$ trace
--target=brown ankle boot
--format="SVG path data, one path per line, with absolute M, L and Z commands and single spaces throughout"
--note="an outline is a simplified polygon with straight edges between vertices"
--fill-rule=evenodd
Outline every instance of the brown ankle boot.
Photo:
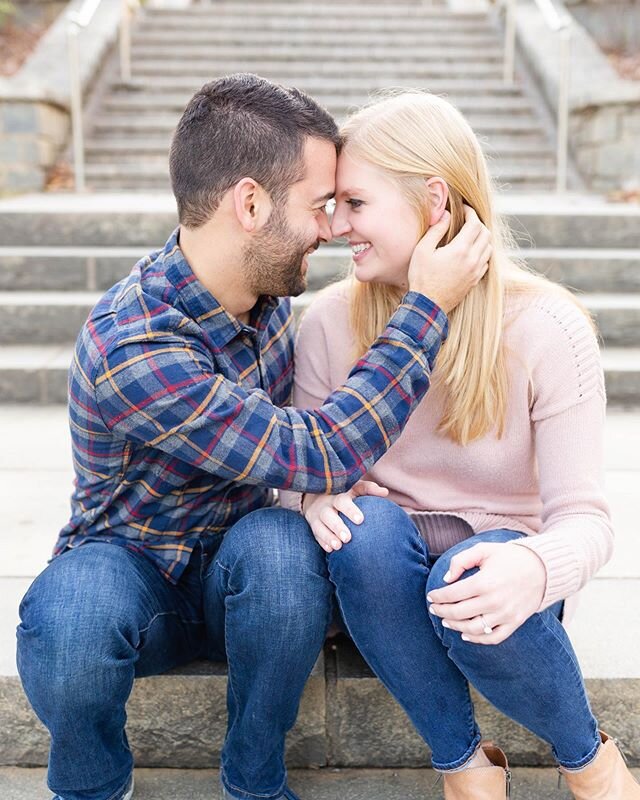
M 570 771 L 560 768 L 573 795 L 576 800 L 640 800 L 640 785 L 634 778 L 627 767 L 623 757 L 614 740 L 604 733 L 600 732 L 602 743 L 594 760 L 582 770 L 576 771 Z
M 485 754 L 494 766 L 471 768 L 456 772 L 444 772 L 444 794 L 445 800 L 503 800 L 510 797 L 511 772 L 509 770 L 506 756 L 501 750 L 490 743 L 483 743 L 481 746 Z

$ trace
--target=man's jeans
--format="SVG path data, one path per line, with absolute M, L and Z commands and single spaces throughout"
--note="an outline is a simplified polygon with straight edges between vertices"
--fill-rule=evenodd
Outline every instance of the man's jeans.
M 221 778 L 228 793 L 239 798 L 267 800 L 280 797 L 285 788 L 284 739 L 295 720 L 303 688 L 322 647 L 331 615 L 332 595 L 325 557 L 301 515 L 276 508 L 251 512 L 222 536 L 215 536 L 197 548 L 179 586 L 172 586 L 143 555 L 113 544 L 87 543 L 56 558 L 33 583 L 21 604 L 18 634 L 18 667 L 27 697 L 51 735 L 48 785 L 66 800 L 108 800 L 119 797 L 134 766 L 125 731 L 125 706 L 136 677 L 158 674 L 198 658 L 228 661 L 228 730 L 221 757 Z
M 430 558 L 425 543 L 407 514 L 390 500 L 366 496 L 356 500 L 366 519 L 359 527 L 343 517 L 353 536 L 350 542 L 328 556 L 330 576 L 335 585 L 340 612 L 351 637 L 374 672 L 396 698 L 431 749 L 434 768 L 444 771 L 457 769 L 471 757 L 481 740 L 469 692 L 469 682 L 496 707 L 550 744 L 558 763 L 572 770 L 583 766 L 595 756 L 600 740 L 585 690 L 580 668 L 570 642 L 558 618 L 562 603 L 533 615 L 505 641 L 494 646 L 464 642 L 458 632 L 443 627 L 440 619 L 428 613 L 426 593 L 447 585 L 443 579 L 453 555 L 480 542 L 506 542 L 523 535 L 506 529 L 478 534 L 456 545 L 439 558 Z M 467 571 L 463 578 L 475 573 L 476 569 Z

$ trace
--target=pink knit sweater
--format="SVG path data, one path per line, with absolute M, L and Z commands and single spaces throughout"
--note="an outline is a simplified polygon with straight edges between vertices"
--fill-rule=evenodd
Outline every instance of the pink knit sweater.
M 389 498 L 408 512 L 426 540 L 431 553 L 441 553 L 460 540 L 489 529 L 509 528 L 529 535 L 518 543 L 536 552 L 546 567 L 547 581 L 541 609 L 578 591 L 612 555 L 613 537 L 608 508 L 603 493 L 602 443 L 605 414 L 604 382 L 596 339 L 586 318 L 570 299 L 551 289 L 540 294 L 515 296 L 507 299 L 505 315 L 505 341 L 510 384 L 505 432 L 500 440 L 491 434 L 462 447 L 436 431 L 443 407 L 442 390 L 432 387 L 409 421 L 402 435 L 366 476 L 389 488 Z M 352 364 L 353 335 L 349 323 L 349 282 L 340 282 L 320 293 L 301 320 L 296 349 L 294 406 L 314 409 L 348 377 Z M 281 492 L 281 503 L 287 507 L 299 508 L 299 494 Z

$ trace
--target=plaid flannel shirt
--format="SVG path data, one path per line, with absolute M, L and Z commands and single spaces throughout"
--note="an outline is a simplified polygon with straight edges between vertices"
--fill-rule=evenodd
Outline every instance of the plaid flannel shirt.
M 289 407 L 293 380 L 294 323 L 289 299 L 260 298 L 246 326 L 230 315 L 199 282 L 180 251 L 176 230 L 163 248 L 142 259 L 125 278 L 104 295 L 92 311 L 79 335 L 69 375 L 70 422 L 75 472 L 70 521 L 60 533 L 53 556 L 88 541 L 108 541 L 144 552 L 170 582 L 177 582 L 198 539 L 221 535 L 247 512 L 274 504 L 273 487 L 315 493 L 338 493 L 349 489 L 389 447 L 428 388 L 432 365 L 448 328 L 445 314 L 421 294 L 408 293 L 381 337 L 356 365 L 344 386 L 335 391 L 317 411 L 303 411 Z

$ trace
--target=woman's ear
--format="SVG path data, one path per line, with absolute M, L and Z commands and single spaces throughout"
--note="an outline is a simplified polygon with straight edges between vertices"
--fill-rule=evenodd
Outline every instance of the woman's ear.
M 429 204 L 429 227 L 439 222 L 446 208 L 449 195 L 447 183 L 441 177 L 433 177 L 426 180 L 426 184 Z

